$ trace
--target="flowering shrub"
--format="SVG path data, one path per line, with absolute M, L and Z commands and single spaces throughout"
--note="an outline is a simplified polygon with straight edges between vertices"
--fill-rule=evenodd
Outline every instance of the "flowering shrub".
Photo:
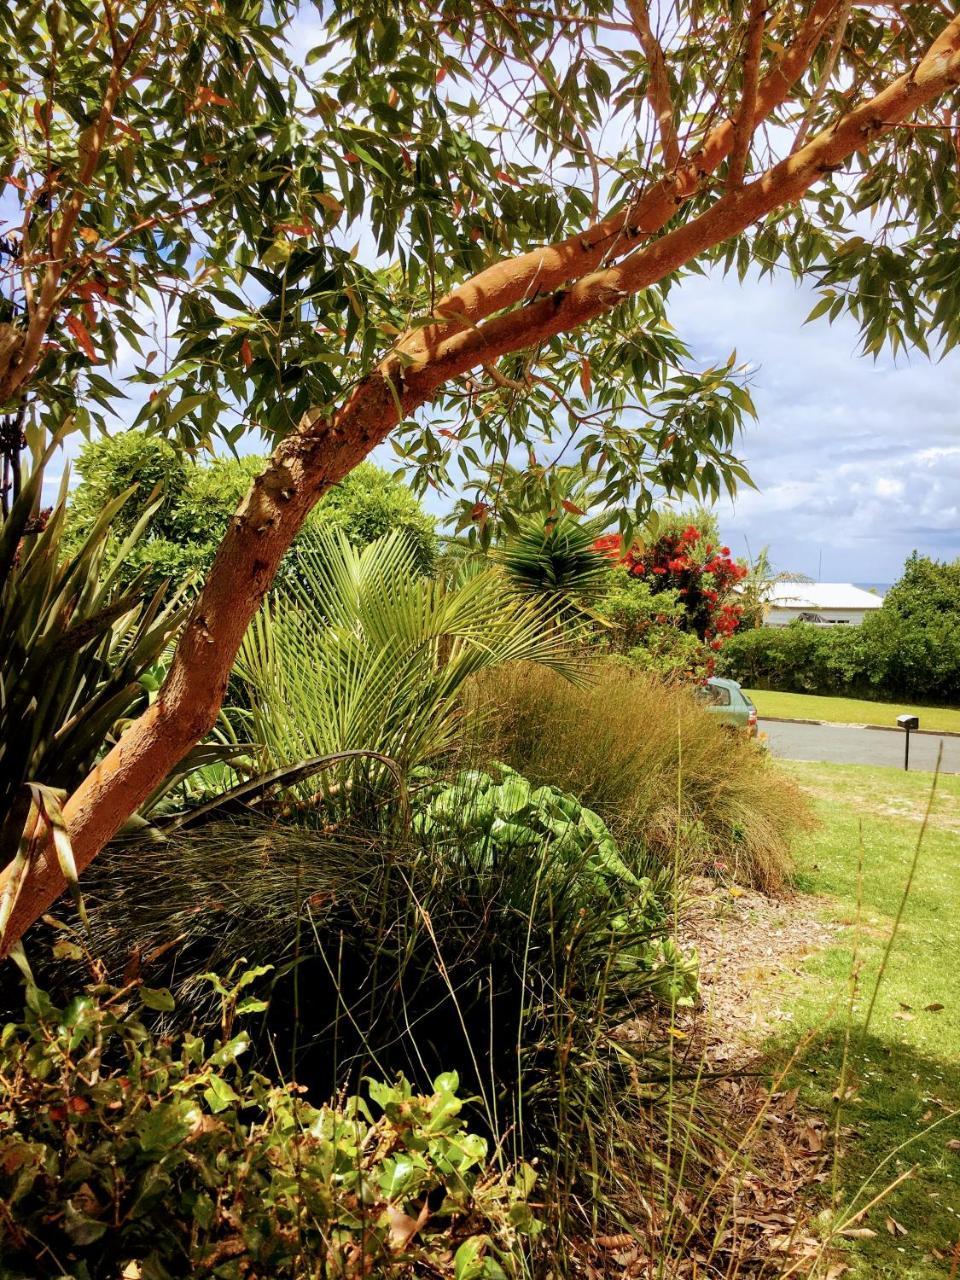
M 597 540 L 595 548 L 625 567 L 630 575 L 648 582 L 652 594 L 674 590 L 684 606 L 685 629 L 695 634 L 714 651 L 721 648 L 724 639 L 738 629 L 742 613 L 742 606 L 731 597 L 733 589 L 746 575 L 748 569 L 732 560 L 729 547 L 716 545 L 696 524 L 691 523 L 678 530 L 668 528 L 646 547 L 630 547 L 624 552 L 620 535 L 608 535 Z
M 683 602 L 675 589 L 654 591 L 652 583 L 643 577 L 632 575 L 624 565 L 617 565 L 611 572 L 607 591 L 593 607 L 595 613 L 610 625 L 599 632 L 597 638 L 599 646 L 627 664 L 631 670 L 649 672 L 669 682 L 685 682 L 704 678 L 711 673 L 714 655 L 708 646 L 693 632 L 687 629 L 687 616 Z

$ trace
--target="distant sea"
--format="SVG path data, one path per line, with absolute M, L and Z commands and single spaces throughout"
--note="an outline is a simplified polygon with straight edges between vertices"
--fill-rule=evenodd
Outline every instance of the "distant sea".
M 882 597 L 886 594 L 888 590 L 892 587 L 893 583 L 855 583 L 854 585 L 864 590 L 875 592 Z

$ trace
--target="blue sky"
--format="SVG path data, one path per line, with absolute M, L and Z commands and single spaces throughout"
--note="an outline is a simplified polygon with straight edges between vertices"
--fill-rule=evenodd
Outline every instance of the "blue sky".
M 751 470 L 759 492 L 742 491 L 736 502 L 719 504 L 722 532 L 736 555 L 768 545 L 776 567 L 816 577 L 822 557 L 821 580 L 892 582 L 913 548 L 942 559 L 960 557 L 960 352 L 934 364 L 919 354 L 895 361 L 885 353 L 877 362 L 858 355 L 857 326 L 845 316 L 832 327 L 822 320 L 803 325 L 817 297 L 785 276 L 766 280 L 716 277 L 686 280 L 671 296 L 670 317 L 700 362 L 724 357 L 735 347 L 741 360 L 748 361 L 759 421 L 746 430 L 740 450 Z

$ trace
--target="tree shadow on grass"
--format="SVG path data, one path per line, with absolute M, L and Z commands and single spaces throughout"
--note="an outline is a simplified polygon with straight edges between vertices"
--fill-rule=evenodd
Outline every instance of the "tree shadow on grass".
M 953 1258 L 960 1255 L 960 1062 L 931 1055 L 893 1038 L 852 1028 L 848 1037 L 843 1027 L 831 1027 L 804 1046 L 798 1034 L 780 1036 L 766 1045 L 762 1061 L 767 1074 L 787 1068 L 785 1088 L 799 1087 L 798 1105 L 827 1122 L 831 1148 L 826 1180 L 812 1191 L 808 1212 L 819 1217 L 822 1233 L 840 1218 L 854 1230 L 875 1232 L 837 1240 L 854 1278 L 924 1280 L 953 1275 Z M 852 1218 L 879 1197 L 878 1202 L 861 1217 Z

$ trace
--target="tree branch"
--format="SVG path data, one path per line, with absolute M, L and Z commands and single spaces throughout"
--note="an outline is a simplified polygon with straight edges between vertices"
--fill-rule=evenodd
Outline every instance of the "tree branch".
M 778 207 L 797 200 L 824 174 L 868 146 L 960 80 L 960 16 L 951 21 L 918 66 L 749 184 L 727 192 L 702 214 L 611 266 L 587 274 L 566 290 L 477 323 L 409 332 L 398 344 L 405 358 L 395 352 L 356 387 L 340 411 L 330 418 L 311 412 L 277 450 L 233 519 L 177 648 L 166 680 L 155 702 L 77 789 L 64 808 L 78 871 L 83 871 L 122 824 L 215 721 L 239 644 L 287 549 L 315 502 L 381 442 L 402 418 L 430 400 L 448 379 L 577 327 L 615 308 L 622 300 L 668 276 L 702 252 L 737 234 Z M 3 943 L 4 954 L 66 887 L 52 845 L 47 841 L 32 867 L 13 909 Z M 0 893 L 10 878 L 6 872 L 0 879 Z
M 648 64 L 649 78 L 647 97 L 657 119 L 665 168 L 669 171 L 675 171 L 680 161 L 680 154 L 673 99 L 662 46 L 651 25 L 646 0 L 628 0 L 628 7 L 634 29 L 640 42 Z
M 715 172 L 731 151 L 734 125 L 728 119 L 709 132 L 697 156 L 642 194 L 624 210 L 567 239 L 492 265 L 439 300 L 434 310 L 443 317 L 459 317 L 469 324 L 539 293 L 554 290 L 609 261 L 625 255 L 634 249 L 639 239 L 658 233 L 674 215 L 679 204 L 694 194 L 703 178 Z M 816 0 L 793 43 L 762 82 L 758 90 L 754 129 L 786 100 L 792 88 L 808 66 L 824 30 L 840 0 Z
M 745 43 L 741 104 L 735 121 L 726 184 L 729 190 L 741 186 L 744 180 L 748 155 L 754 132 L 759 74 L 766 15 L 766 0 L 751 0 Z

